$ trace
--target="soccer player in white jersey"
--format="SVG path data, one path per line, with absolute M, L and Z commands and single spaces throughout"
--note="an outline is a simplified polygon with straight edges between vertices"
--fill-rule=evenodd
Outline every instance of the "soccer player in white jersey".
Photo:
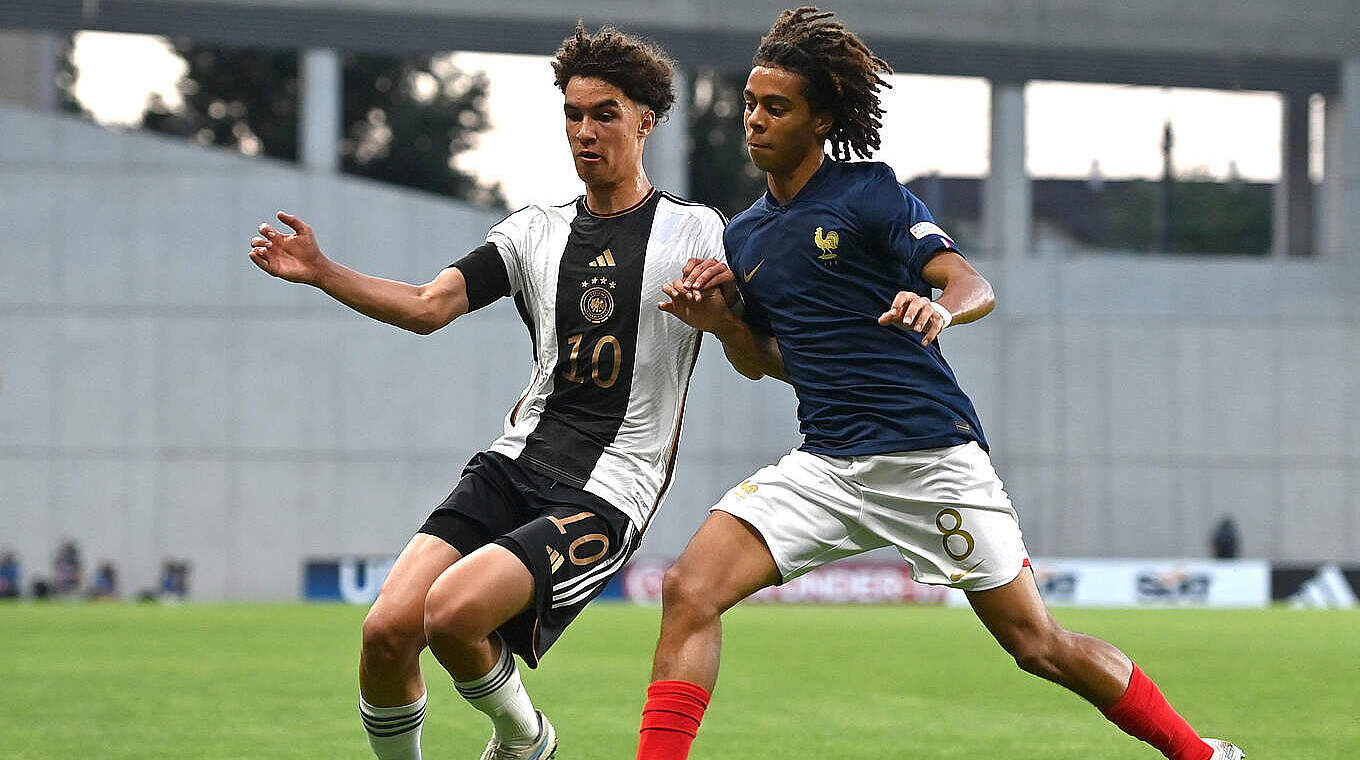
M 978 416 L 944 359 L 936 339 L 944 328 L 981 319 L 993 309 L 992 287 L 970 266 L 921 202 L 899 185 L 890 166 L 848 160 L 852 151 L 863 159 L 879 146 L 878 92 L 891 68 L 829 14 L 807 7 L 782 13 L 758 48 L 744 93 L 746 135 L 752 162 L 767 173 L 768 192 L 730 222 L 724 234 L 728 269 L 715 261 L 687 267 L 686 278 L 670 285 L 665 309 L 718 336 L 733 366 L 752 379 L 768 374 L 793 384 L 804 444 L 774 465 L 763 468 L 720 500 L 663 582 L 663 621 L 637 754 L 638 760 L 684 760 L 718 676 L 722 612 L 763 587 L 788 581 L 823 564 L 879 547 L 896 546 L 918 581 L 961 588 L 984 625 L 1024 670 L 1060 684 L 1089 701 L 1114 724 L 1175 760 L 1239 760 L 1242 751 L 1222 740 L 1203 740 L 1173 709 L 1150 678 L 1110 643 L 1060 628 L 1039 596 L 1013 507 L 991 465 Z M 735 294 L 695 296 L 690 289 L 721 281 L 738 289 L 746 310 L 740 318 L 726 304 Z
M 364 275 L 325 258 L 309 225 L 291 214 L 278 214 L 292 235 L 262 224 L 249 252 L 253 262 L 273 276 L 312 285 L 365 315 L 424 335 L 503 296 L 512 296 L 532 338 L 533 377 L 505 421 L 504 434 L 470 461 L 452 493 L 432 514 L 401 553 L 365 621 L 359 669 L 361 715 L 373 751 L 380 760 L 417 760 L 427 693 L 418 658 L 427 645 L 450 675 L 459 694 L 490 718 L 494 729 L 483 760 L 544 760 L 556 752 L 557 733 L 523 689 L 512 652 L 532 667 L 572 620 L 627 560 L 670 484 L 686 391 L 699 346 L 699 331 L 655 309 L 663 284 L 678 276 L 689 258 L 720 256 L 723 218 L 707 206 L 682 201 L 651 187 L 642 165 L 644 141 L 674 101 L 671 64 L 660 50 L 608 27 L 591 36 L 579 23 L 553 59 L 556 85 L 564 92 L 565 128 L 577 172 L 586 185 L 586 195 L 559 206 L 526 206 L 493 227 L 480 247 L 420 287 Z

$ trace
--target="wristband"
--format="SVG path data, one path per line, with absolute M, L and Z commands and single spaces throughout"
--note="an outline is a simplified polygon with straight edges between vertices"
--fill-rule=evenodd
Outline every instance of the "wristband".
M 937 302 L 931 300 L 930 305 L 943 319 L 943 325 L 941 330 L 948 327 L 952 323 L 953 316 L 949 310 Z

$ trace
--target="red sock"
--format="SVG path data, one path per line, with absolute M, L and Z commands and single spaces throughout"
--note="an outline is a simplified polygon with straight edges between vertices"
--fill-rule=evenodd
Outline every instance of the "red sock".
M 1135 663 L 1127 690 L 1116 704 L 1102 711 L 1105 716 L 1126 733 L 1153 746 L 1171 760 L 1210 760 L 1214 752 L 1167 701 L 1155 683 L 1142 672 Z
M 637 760 L 686 760 L 710 698 L 709 693 L 698 685 L 686 681 L 664 680 L 653 682 L 648 689 L 648 696 L 643 712 Z

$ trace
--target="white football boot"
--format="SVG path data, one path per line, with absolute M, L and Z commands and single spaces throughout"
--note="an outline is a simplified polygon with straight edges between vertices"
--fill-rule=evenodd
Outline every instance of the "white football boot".
M 1243 760 L 1246 756 L 1242 750 L 1233 744 L 1225 740 L 1219 739 L 1202 739 L 1215 751 L 1210 760 Z
M 502 745 L 496 738 L 491 739 L 479 760 L 547 760 L 555 755 L 557 747 L 557 736 L 554 728 L 541 711 L 536 711 L 540 726 L 539 734 L 530 745 L 518 747 Z

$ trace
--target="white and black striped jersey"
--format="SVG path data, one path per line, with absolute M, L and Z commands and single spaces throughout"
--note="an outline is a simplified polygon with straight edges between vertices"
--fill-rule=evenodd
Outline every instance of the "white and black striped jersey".
M 679 276 L 688 258 L 721 258 L 724 220 L 716 210 L 656 191 L 628 210 L 606 216 L 590 213 L 583 196 L 562 206 L 527 206 L 491 228 L 486 244 L 456 263 L 468 282 L 470 310 L 511 294 L 532 337 L 534 370 L 521 399 L 506 416 L 504 433 L 488 449 L 516 459 L 542 473 L 606 499 L 643 530 L 666 493 L 674 465 L 686 393 L 700 343 L 700 332 L 656 307 L 665 297 L 661 286 Z

